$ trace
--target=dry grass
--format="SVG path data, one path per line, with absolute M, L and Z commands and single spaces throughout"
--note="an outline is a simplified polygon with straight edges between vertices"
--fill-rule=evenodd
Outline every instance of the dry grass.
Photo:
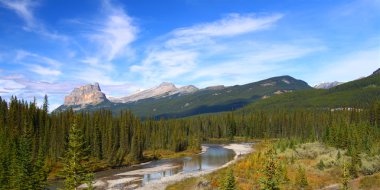
M 322 189 L 331 185 L 339 187 L 342 181 L 342 172 L 343 160 L 349 162 L 351 158 L 346 155 L 346 151 L 326 146 L 320 143 L 316 142 L 314 143 L 308 143 L 297 145 L 292 148 L 281 148 L 277 149 L 277 153 L 278 162 L 286 165 L 286 175 L 289 180 L 280 184 L 281 189 L 289 190 L 300 189 L 296 184 L 297 171 L 300 166 L 305 169 L 308 185 L 305 189 Z M 262 141 L 255 144 L 255 152 L 238 161 L 232 167 L 237 183 L 239 190 L 246 190 L 259 189 L 259 179 L 263 177 L 262 170 L 266 160 L 264 153 L 275 144 L 273 141 Z M 362 165 L 360 169 L 360 177 L 350 182 L 352 190 L 358 189 L 373 190 L 380 189 L 380 173 L 370 176 L 364 176 L 365 172 L 375 173 L 380 171 L 380 156 L 369 156 L 361 153 Z M 205 176 L 201 179 L 211 182 L 209 189 L 218 189 L 224 176 L 226 169 L 222 169 L 211 174 Z M 167 189 L 179 189 L 183 190 L 192 189 L 196 189 L 200 179 L 192 178 L 173 185 Z M 322 159 L 324 167 L 317 167 Z
M 373 190 L 379 190 L 380 188 L 380 173 L 377 173 L 377 174 L 369 176 L 366 176 L 364 177 L 360 180 L 358 185 L 360 189 Z

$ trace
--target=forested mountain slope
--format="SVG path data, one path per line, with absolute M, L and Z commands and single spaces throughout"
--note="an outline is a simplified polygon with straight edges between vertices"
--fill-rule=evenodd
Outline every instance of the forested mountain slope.
M 375 101 L 380 99 L 380 74 L 373 74 L 368 77 L 345 83 L 330 89 L 312 89 L 294 92 L 295 93 L 290 93 L 278 95 L 261 101 L 256 102 L 250 105 L 243 109 L 243 111 L 247 111 L 253 109 L 263 109 L 279 107 L 278 108 L 284 107 L 291 108 L 309 108 L 313 107 L 324 108 L 339 108 L 358 107 L 360 108 L 367 107 Z

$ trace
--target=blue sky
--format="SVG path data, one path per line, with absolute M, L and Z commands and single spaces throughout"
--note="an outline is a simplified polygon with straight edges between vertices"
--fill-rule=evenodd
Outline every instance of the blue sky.
M 13 95 L 29 100 L 34 97 L 41 99 L 44 94 L 49 95 L 51 110 L 63 103 L 63 99 L 74 87 L 88 83 L 99 82 L 104 92 L 109 96 L 124 96 L 137 90 L 152 87 L 164 81 L 172 82 L 180 86 L 191 84 L 201 87 L 222 84 L 226 85 L 243 84 L 279 75 L 288 75 L 304 80 L 312 85 L 325 81 L 349 81 L 368 75 L 380 66 L 380 0 L 248 0 L 167 0 L 163 1 L 133 0 L 124 1 L 110 0 L 0 0 L 0 96 L 7 98 Z

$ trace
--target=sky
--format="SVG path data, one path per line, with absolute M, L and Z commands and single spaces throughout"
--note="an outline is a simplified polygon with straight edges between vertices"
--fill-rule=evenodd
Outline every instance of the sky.
M 65 96 L 75 87 L 90 83 L 99 82 L 103 92 L 108 96 L 118 97 L 125 96 L 138 90 L 153 87 L 165 81 L 181 86 L 193 84 L 200 88 L 215 85 L 226 85 L 245 84 L 276 76 L 287 75 L 306 81 L 312 86 L 322 82 L 337 81 L 344 82 L 354 80 L 370 74 L 380 67 L 380 0 L 192 0 L 80 0 L 0 0 L 0 96 L 8 100 L 13 95 L 31 101 L 35 96 L 39 104 L 46 93 L 49 97 L 50 111 L 62 104 Z

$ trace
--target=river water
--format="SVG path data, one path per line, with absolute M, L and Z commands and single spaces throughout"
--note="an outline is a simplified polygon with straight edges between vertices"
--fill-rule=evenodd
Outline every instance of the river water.
M 222 166 L 228 162 L 234 159 L 235 152 L 220 145 L 208 144 L 202 145 L 208 149 L 203 153 L 191 156 L 172 159 L 166 159 L 154 161 L 147 163 L 134 166 L 126 167 L 98 172 L 95 174 L 96 178 L 96 182 L 94 186 L 98 189 L 135 189 L 139 187 L 142 187 L 148 183 L 166 177 L 181 173 L 191 173 L 211 170 Z M 58 182 L 54 183 L 50 183 L 50 189 L 56 189 L 62 186 L 62 182 Z

